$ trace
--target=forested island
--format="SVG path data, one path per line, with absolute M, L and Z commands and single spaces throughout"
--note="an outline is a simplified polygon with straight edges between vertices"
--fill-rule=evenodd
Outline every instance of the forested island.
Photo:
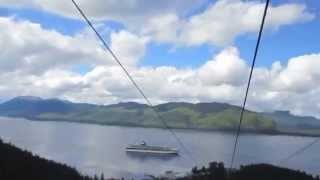
M 45 121 L 60 121 L 108 125 L 131 126 L 146 127 L 165 128 L 163 122 L 157 118 L 151 107 L 146 105 L 133 102 L 129 102 L 107 105 L 98 105 L 79 103 L 73 103 L 69 101 L 54 99 L 44 99 L 37 97 L 23 96 L 25 97 L 17 97 L 1 104 L 0 105 L 0 116 L 25 118 L 30 120 Z M 239 121 L 240 107 L 224 103 L 195 103 L 174 102 L 172 103 L 166 103 L 154 106 L 155 110 L 159 113 L 171 128 L 193 129 L 202 130 L 213 130 L 232 131 L 236 129 Z M 246 110 L 244 116 L 244 120 L 242 126 L 242 132 L 248 132 L 278 134 L 287 134 L 316 136 L 320 136 L 320 120 L 313 117 L 307 117 L 295 116 L 286 111 L 266 112 L 257 112 Z

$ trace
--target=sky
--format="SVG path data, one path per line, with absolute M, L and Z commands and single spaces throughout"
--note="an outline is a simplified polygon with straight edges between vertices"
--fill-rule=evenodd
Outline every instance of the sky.
M 265 1 L 259 0 L 164 0 L 160 1 L 140 0 L 75 0 L 91 20 L 100 33 L 146 94 L 154 104 L 169 102 L 221 102 L 239 105 L 243 99 Z M 59 98 L 77 102 L 100 104 L 109 104 L 127 101 L 145 102 L 119 67 L 105 50 L 78 13 L 71 1 L 59 0 L 0 0 L 0 102 L 18 96 L 37 96 L 45 98 Z M 284 110 L 296 115 L 320 117 L 320 36 L 317 36 L 320 25 L 320 1 L 284 0 L 282 1 L 272 1 L 268 12 L 248 100 L 248 108 L 257 111 L 267 111 Z

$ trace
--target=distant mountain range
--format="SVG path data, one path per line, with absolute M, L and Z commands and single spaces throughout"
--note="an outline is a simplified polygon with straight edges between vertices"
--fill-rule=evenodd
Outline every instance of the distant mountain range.
M 110 125 L 130 126 L 149 127 L 164 128 L 163 122 L 156 118 L 155 114 L 149 106 L 133 102 L 128 102 L 103 106 L 90 104 L 78 103 L 73 103 L 69 101 L 54 99 L 43 99 L 38 97 L 24 96 L 20 96 L 0 104 L 0 116 L 15 117 L 25 118 L 30 120 L 45 121 L 61 121 Z M 168 103 L 157 105 L 155 108 L 165 120 L 168 125 L 172 128 L 211 130 L 232 130 L 236 129 L 239 119 L 240 107 L 223 103 L 194 103 L 178 103 Z M 320 135 L 320 120 L 312 117 L 307 117 L 295 116 L 286 111 L 278 111 L 270 113 L 261 113 L 250 111 L 245 111 L 242 130 L 248 132 L 271 133 L 279 133 L 309 135 Z

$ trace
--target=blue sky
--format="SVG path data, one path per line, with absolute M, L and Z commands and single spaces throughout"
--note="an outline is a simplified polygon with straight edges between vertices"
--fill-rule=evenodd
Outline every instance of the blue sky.
M 206 102 L 216 101 L 239 105 L 242 100 L 246 77 L 252 58 L 264 1 L 256 0 L 221 0 L 217 1 L 205 0 L 175 0 L 149 1 L 139 0 L 135 1 L 123 0 L 121 6 L 114 1 L 100 0 L 80 1 L 80 5 L 94 23 L 121 60 L 129 69 L 133 76 L 155 104 L 171 101 Z M 22 95 L 32 95 L 48 98 L 60 98 L 78 102 L 101 104 L 108 104 L 123 101 L 137 101 L 142 102 L 122 72 L 114 66 L 112 59 L 102 51 L 91 31 L 70 2 L 61 0 L 49 1 L 20 1 L 2 0 L 0 4 L 0 47 L 4 50 L 0 57 L 0 100 Z M 270 18 L 263 34 L 257 61 L 255 75 L 248 103 L 250 109 L 259 111 L 288 110 L 294 114 L 320 116 L 320 86 L 320 49 L 318 32 L 320 28 L 320 1 L 285 0 L 283 1 L 273 1 L 269 9 Z M 271 66 L 275 61 L 280 61 L 281 65 Z M 8 77 L 13 80 L 7 82 Z
M 257 66 L 265 66 L 269 67 L 275 60 L 280 61 L 285 64 L 288 59 L 292 57 L 320 51 L 320 47 L 318 44 L 320 41 L 320 36 L 317 36 L 320 25 L 320 21 L 318 17 L 313 20 L 308 22 L 299 23 L 292 25 L 285 25 L 276 30 L 266 30 L 263 35 Z M 194 47 L 175 47 L 170 44 L 158 43 L 150 43 L 147 48 L 147 51 L 139 65 L 154 66 L 152 67 L 168 65 L 171 66 L 193 68 L 198 67 L 203 64 L 217 53 L 222 48 L 209 44 L 205 44 Z M 82 31 L 87 26 L 82 20 L 70 18 L 38 9 L 29 8 L 0 7 L 0 16 L 8 17 L 13 16 L 17 19 L 26 20 L 40 24 L 44 29 L 52 29 L 66 35 L 73 35 Z M 256 41 L 257 34 L 250 33 L 236 38 L 234 45 L 240 49 L 241 58 L 252 61 L 253 51 Z M 319 16 L 320 2 L 316 1 L 286 1 L 289 2 L 295 2 L 307 4 L 309 10 Z M 123 24 L 113 21 L 102 21 L 106 26 L 114 31 L 118 31 L 126 28 Z M 186 15 L 191 16 L 206 9 L 213 2 L 209 2 L 204 4 L 199 8 Z M 75 69 L 83 73 L 91 68 L 81 65 Z M 279 1 L 275 1 L 274 5 L 279 5 Z

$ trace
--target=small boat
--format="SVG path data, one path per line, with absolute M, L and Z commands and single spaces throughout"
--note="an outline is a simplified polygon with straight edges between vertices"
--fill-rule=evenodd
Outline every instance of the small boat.
M 143 153 L 158 154 L 176 155 L 178 155 L 178 150 L 175 148 L 166 147 L 158 146 L 152 146 L 148 145 L 144 142 L 141 143 L 136 145 L 128 145 L 130 146 L 126 147 L 126 151 L 129 152 Z

